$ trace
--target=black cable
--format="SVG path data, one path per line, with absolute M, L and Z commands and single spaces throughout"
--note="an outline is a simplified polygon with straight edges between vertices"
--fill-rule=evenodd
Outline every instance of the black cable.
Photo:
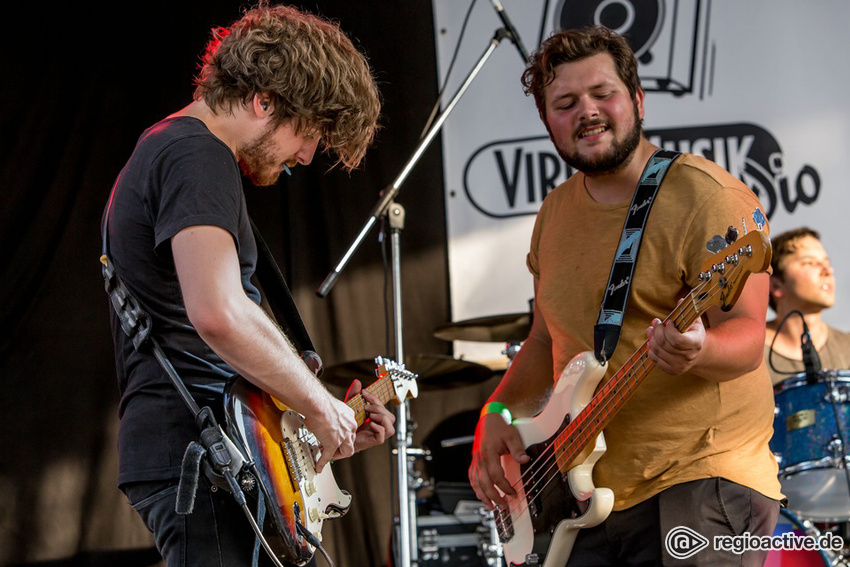
M 435 104 L 420 136 L 420 140 L 424 138 L 439 111 L 443 95 L 448 84 L 451 73 L 459 53 L 460 46 L 476 0 L 471 0 L 470 4 L 461 27 L 460 33 L 448 68 L 442 85 L 438 93 Z
M 776 374 L 783 375 L 788 375 L 788 376 L 800 374 L 800 371 L 781 371 L 777 369 L 773 362 L 774 346 L 776 340 L 779 335 L 782 328 L 790 317 L 795 314 L 800 316 L 800 317 L 804 322 L 803 314 L 797 310 L 793 310 L 786 315 L 778 325 L 773 338 L 771 342 L 768 354 L 768 365 Z

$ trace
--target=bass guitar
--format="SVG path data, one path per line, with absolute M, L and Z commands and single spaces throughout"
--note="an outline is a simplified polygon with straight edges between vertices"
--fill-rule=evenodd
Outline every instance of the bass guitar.
M 551 397 L 543 411 L 533 418 L 518 418 L 514 422 L 531 460 L 522 466 L 509 455 L 502 456 L 502 465 L 517 496 L 509 499 L 508 509 L 496 509 L 495 520 L 508 565 L 541 564 L 545 567 L 566 565 L 579 529 L 600 525 L 611 512 L 614 502 L 613 490 L 594 486 L 592 479 L 593 466 L 606 450 L 603 429 L 625 404 L 656 365 L 648 357 L 648 342 L 644 343 L 604 385 L 598 387 L 607 370 L 590 351 L 580 353 L 570 361 L 558 379 Z M 712 305 L 729 310 L 738 299 L 750 274 L 765 271 L 771 262 L 771 246 L 768 237 L 762 231 L 752 231 L 713 256 L 702 266 L 698 284 L 665 319 L 683 332 Z
M 314 467 L 322 451 L 315 437 L 305 426 L 303 416 L 241 377 L 231 383 L 225 392 L 225 409 L 228 433 L 242 449 L 249 462 L 250 477 L 241 474 L 240 483 L 247 493 L 257 496 L 258 507 L 263 505 L 265 521 L 260 520 L 262 533 L 274 554 L 283 561 L 303 565 L 312 559 L 317 547 L 307 540 L 315 536 L 314 542 L 320 542 L 323 521 L 343 516 L 351 505 L 351 495 L 337 486 L 330 463 L 318 474 Z M 417 397 L 416 375 L 405 369 L 403 365 L 379 357 L 375 359 L 377 380 L 365 388 L 384 404 L 391 402 L 399 404 L 409 397 Z M 366 421 L 365 400 L 359 393 L 345 403 L 354 410 L 358 427 Z

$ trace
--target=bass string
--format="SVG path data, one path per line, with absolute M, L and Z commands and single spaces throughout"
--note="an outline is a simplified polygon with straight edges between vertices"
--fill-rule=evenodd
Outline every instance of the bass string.
M 614 400 L 611 390 L 616 389 L 616 393 L 622 401 L 622 390 L 630 387 L 635 373 L 639 373 L 638 378 L 645 377 L 655 365 L 647 359 L 646 352 L 648 341 L 636 352 L 637 358 L 633 355 L 624 366 L 623 378 L 615 382 L 613 378 L 603 387 L 604 397 L 600 403 L 595 395 L 588 407 L 592 408 L 587 413 L 597 410 L 607 415 L 622 402 Z M 690 300 L 679 303 L 665 322 L 672 318 L 677 329 L 688 328 L 709 302 L 715 298 L 720 289 L 716 284 L 720 278 L 713 278 L 707 281 L 702 282 L 689 293 Z M 512 486 L 516 490 L 521 482 L 525 486 L 531 481 L 531 491 L 536 491 L 542 482 L 541 490 L 557 477 L 558 470 L 553 474 L 558 464 L 555 443 L 548 445 Z M 586 421 L 580 416 L 586 412 L 583 410 L 577 419 L 571 422 L 558 438 L 568 438 L 578 426 L 569 427 L 574 423 Z M 571 447 L 584 446 L 592 435 L 585 430 L 580 443 L 572 443 Z M 709 285 L 714 287 L 704 296 L 702 288 Z M 525 507 L 517 511 L 519 515 L 526 510 L 529 503 L 526 497 Z M 572 456 L 567 465 L 580 451 L 571 449 Z M 731 276 L 738 268 L 738 264 L 729 270 Z M 627 393 L 626 398 L 631 396 Z

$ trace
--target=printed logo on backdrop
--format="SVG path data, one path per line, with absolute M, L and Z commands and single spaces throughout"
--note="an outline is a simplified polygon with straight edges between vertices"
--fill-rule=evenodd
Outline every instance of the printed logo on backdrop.
M 758 195 L 769 219 L 778 207 L 792 214 L 799 205 L 812 205 L 820 195 L 821 180 L 818 172 L 812 165 L 805 165 L 797 171 L 785 171 L 783 151 L 775 137 L 762 127 L 747 123 L 649 130 L 644 133 L 653 144 L 666 149 L 697 154 L 712 160 L 747 184 Z M 463 180 L 464 194 L 474 208 L 488 217 L 504 218 L 536 214 L 544 197 L 574 172 L 558 156 L 547 136 L 494 141 L 484 145 L 471 155 L 464 167 Z

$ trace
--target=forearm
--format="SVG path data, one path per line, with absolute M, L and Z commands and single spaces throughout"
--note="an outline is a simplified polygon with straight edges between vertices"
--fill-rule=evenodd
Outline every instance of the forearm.
M 734 379 L 757 368 L 762 361 L 765 330 L 765 324 L 746 317 L 739 317 L 724 321 L 715 327 L 706 329 L 706 339 L 699 356 L 691 370 L 693 374 L 711 381 L 722 382 Z
M 542 410 L 550 396 L 554 384 L 553 377 L 552 350 L 549 342 L 533 337 L 529 337 L 523 344 L 520 350 L 498 386 L 490 397 L 488 401 L 497 401 L 506 405 L 514 417 L 530 417 L 536 415 Z
M 252 383 L 293 409 L 305 415 L 311 415 L 324 409 L 329 393 L 302 361 L 282 332 L 263 310 L 246 296 L 231 301 L 217 319 L 215 325 L 195 325 L 202 338 L 227 364 Z

